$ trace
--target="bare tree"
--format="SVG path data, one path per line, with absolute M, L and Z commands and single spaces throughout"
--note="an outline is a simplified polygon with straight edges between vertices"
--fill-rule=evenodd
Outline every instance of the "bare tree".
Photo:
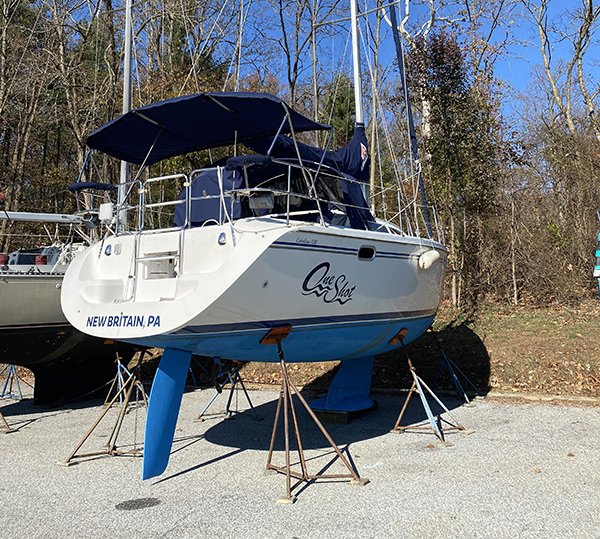
M 587 88 L 591 81 L 588 74 L 586 78 L 584 67 L 585 57 L 594 34 L 600 14 L 600 6 L 594 6 L 593 0 L 581 0 L 580 8 L 571 13 L 566 14 L 568 18 L 565 26 L 559 26 L 549 21 L 549 0 L 542 0 L 538 2 L 523 0 L 523 4 L 531 16 L 537 28 L 540 42 L 540 50 L 545 74 L 551 89 L 554 105 L 564 119 L 570 133 L 574 135 L 578 132 L 574 116 L 575 97 L 573 93 L 577 84 L 588 112 L 590 125 L 596 137 L 600 142 L 600 128 L 595 110 L 595 101 L 600 93 L 600 89 L 592 92 Z M 553 66 L 552 57 L 553 48 L 558 40 L 567 40 L 571 45 L 571 55 L 559 69 Z M 564 79 L 563 85 L 559 84 L 561 79 Z

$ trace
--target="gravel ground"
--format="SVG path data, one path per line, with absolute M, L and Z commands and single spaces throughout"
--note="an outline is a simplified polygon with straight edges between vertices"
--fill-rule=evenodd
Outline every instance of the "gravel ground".
M 443 447 L 431 433 L 389 433 L 402 404 L 403 396 L 377 395 L 379 408 L 346 425 L 326 424 L 335 441 L 347 448 L 361 475 L 371 481 L 364 487 L 333 481 L 312 483 L 297 490 L 298 501 L 293 506 L 275 503 L 285 488 L 284 476 L 264 470 L 277 393 L 253 390 L 252 398 L 262 422 L 245 412 L 228 421 L 217 418 L 199 422 L 194 419 L 213 393 L 209 390 L 185 393 L 170 464 L 161 479 L 142 482 L 140 458 L 103 456 L 85 460 L 66 468 L 56 463 L 65 459 L 102 409 L 97 403 L 86 403 L 78 408 L 38 410 L 29 401 L 0 401 L 0 409 L 17 432 L 0 435 L 0 537 L 82 538 L 161 537 L 311 538 L 315 537 L 528 538 L 600 537 L 600 408 L 479 401 L 468 407 L 449 402 L 454 417 L 475 433 L 446 435 L 452 447 Z M 303 412 L 299 414 L 311 472 L 327 467 L 329 472 L 343 471 Z M 144 409 L 128 412 L 118 443 L 123 447 L 142 437 Z M 81 449 L 88 452 L 102 449 L 116 417 L 112 410 Z M 409 407 L 410 420 L 423 419 L 417 399 Z M 224 395 L 214 403 L 212 411 L 224 408 Z M 277 450 L 274 457 L 281 462 L 282 454 Z

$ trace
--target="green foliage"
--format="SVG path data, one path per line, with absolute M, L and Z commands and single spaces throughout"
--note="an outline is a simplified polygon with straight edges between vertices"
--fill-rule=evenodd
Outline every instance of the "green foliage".
M 550 222 L 547 226 L 547 230 L 550 235 L 553 245 L 557 248 L 564 248 L 568 245 L 568 241 L 564 234 L 563 230 L 561 229 L 560 225 L 554 222 Z
M 340 74 L 336 76 L 333 82 L 326 87 L 323 100 L 323 112 L 320 120 L 333 126 L 334 132 L 334 137 L 332 147 L 337 148 L 346 145 L 354 132 L 355 116 L 354 89 L 352 80 L 346 75 Z
M 480 214 L 487 213 L 493 202 L 498 170 L 496 140 L 497 125 L 490 96 L 480 88 L 476 88 L 469 79 L 464 54 L 453 35 L 441 32 L 430 36 L 428 41 L 418 40 L 411 56 L 411 82 L 423 108 L 428 107 L 428 117 L 423 117 L 423 122 L 428 122 L 429 134 L 425 139 L 425 148 L 428 155 L 428 178 L 435 205 L 448 211 L 455 212 L 459 210 Z
M 463 302 L 473 304 L 479 294 L 485 291 L 485 277 L 482 267 L 482 251 L 487 243 L 485 222 L 493 213 L 501 175 L 501 148 L 495 102 L 489 90 L 489 81 L 478 80 L 475 85 L 465 60 L 465 54 L 454 35 L 446 32 L 430 34 L 427 40 L 417 39 L 409 57 L 409 77 L 413 95 L 417 96 L 416 103 L 421 112 L 421 122 L 424 146 L 426 180 L 429 188 L 431 202 L 437 207 L 447 228 L 446 238 L 450 248 L 449 266 L 453 281 L 453 300 L 457 306 Z

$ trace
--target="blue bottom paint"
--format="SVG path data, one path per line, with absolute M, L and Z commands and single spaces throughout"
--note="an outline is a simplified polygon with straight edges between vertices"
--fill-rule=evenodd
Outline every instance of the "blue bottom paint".
M 367 410 L 373 407 L 374 403 L 370 396 L 372 374 L 374 363 L 374 357 L 368 357 L 348 360 L 341 363 L 340 367 L 331 383 L 326 397 L 313 400 L 309 403 L 312 409 L 316 410 L 346 412 L 355 412 Z
M 191 359 L 191 352 L 170 349 L 166 349 L 161 360 L 153 382 L 150 396 L 146 421 L 143 460 L 143 467 L 142 478 L 147 479 L 157 476 L 163 473 L 168 463 L 186 379 Z
M 434 315 L 405 319 L 368 321 L 353 323 L 344 323 L 295 326 L 282 343 L 287 362 L 306 362 L 355 359 L 373 356 L 399 347 L 399 345 L 390 345 L 389 341 L 403 328 L 409 330 L 404 341 L 406 345 L 415 340 L 424 333 L 434 320 Z M 244 361 L 279 362 L 276 345 L 260 345 L 261 338 L 268 332 L 267 328 L 236 331 L 195 334 L 188 329 L 183 332 L 129 340 L 131 342 L 145 346 L 183 350 L 199 355 Z M 287 324 L 282 320 L 281 325 Z

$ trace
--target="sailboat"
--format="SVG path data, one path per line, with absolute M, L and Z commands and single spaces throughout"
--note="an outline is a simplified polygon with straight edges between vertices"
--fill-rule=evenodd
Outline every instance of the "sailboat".
M 417 339 L 432 323 L 441 298 L 447 251 L 430 224 L 423 234 L 378 217 L 367 202 L 364 189 L 370 161 L 360 106 L 354 136 L 348 145 L 335 151 L 311 147 L 299 140 L 303 132 L 331 130 L 290 108 L 284 101 L 268 93 L 212 92 L 174 98 L 134 109 L 94 131 L 87 139 L 88 147 L 140 167 L 137 176 L 124 185 L 128 197 L 120 202 L 106 236 L 74 259 L 66 272 L 61 299 L 65 316 L 76 328 L 91 335 L 165 349 L 153 384 L 146 428 L 143 478 L 159 475 L 166 467 L 190 359 L 193 354 L 237 360 L 275 362 L 281 360 L 283 337 L 286 362 L 341 360 L 343 364 L 332 391 L 359 408 L 367 407 L 373 356 Z M 180 174 L 143 179 L 141 171 L 165 159 L 194 151 L 242 145 L 258 153 L 224 158 L 211 167 Z M 156 199 L 157 192 L 174 194 L 171 200 Z M 353 382 L 349 391 L 342 388 L 350 378 Z M 280 334 L 270 341 L 264 335 Z M 278 346 L 264 346 L 277 340 Z
M 77 197 L 77 212 L 70 214 L 7 211 L 0 207 L 0 221 L 52 224 L 69 230 L 68 237 L 45 245 L 19 249 L 10 253 L 0 253 L 0 362 L 25 367 L 31 370 L 35 375 L 34 404 L 53 404 L 98 394 L 115 375 L 115 361 L 118 357 L 127 364 L 137 350 L 136 346 L 121 343 L 117 346 L 110 340 L 94 337 L 73 327 L 63 314 L 60 298 L 65 271 L 75 254 L 89 246 L 94 235 L 93 230 L 105 219 L 104 214 L 111 206 L 109 193 L 118 187 L 108 183 L 82 182 L 89 158 L 88 154 L 77 182 L 68 187 Z M 123 113 L 130 109 L 131 79 L 131 0 L 126 0 L 125 65 Z M 121 172 L 122 181 L 127 181 L 127 167 L 124 163 Z
M 7 220 L 17 227 L 22 223 L 40 223 L 71 231 L 65 235 L 47 238 L 39 244 L 41 238 L 31 238 L 21 234 L 18 240 L 30 242 L 34 247 L 22 247 L 9 253 L 0 253 L 0 362 L 25 367 L 31 370 L 35 375 L 34 404 L 52 404 L 91 394 L 114 376 L 115 349 L 106 344 L 104 339 L 97 339 L 79 331 L 69 324 L 62 311 L 60 301 L 61 288 L 66 268 L 76 253 L 83 250 L 90 243 L 86 237 L 83 214 L 65 214 L 5 211 L 0 210 L 0 221 Z M 129 353 L 133 347 L 127 346 L 120 351 Z

